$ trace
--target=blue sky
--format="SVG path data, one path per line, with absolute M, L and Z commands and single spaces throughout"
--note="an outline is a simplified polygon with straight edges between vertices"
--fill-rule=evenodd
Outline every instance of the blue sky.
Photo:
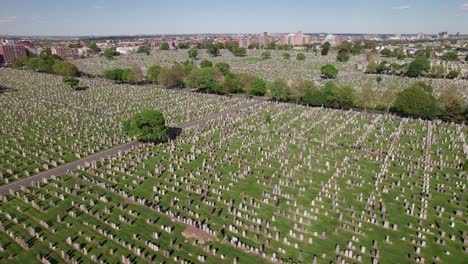
M 442 31 L 468 33 L 468 0 L 295 0 L 237 0 L 233 1 L 217 0 L 178 0 L 174 1 L 144 0 L 135 0 L 129 1 L 117 0 L 0 0 L 0 34 L 37 35 L 96 35 L 141 34 L 194 33 L 256 33 L 265 31 L 272 32 L 291 32 L 299 30 L 306 32 L 387 33 L 436 33 Z

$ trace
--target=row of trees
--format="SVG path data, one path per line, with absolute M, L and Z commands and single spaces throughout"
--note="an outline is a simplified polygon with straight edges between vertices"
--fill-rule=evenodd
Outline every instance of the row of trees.
M 62 60 L 59 56 L 55 55 L 51 55 L 41 54 L 40 56 L 31 58 L 27 57 L 21 58 L 22 59 L 17 59 L 12 62 L 12 68 L 22 68 L 26 67 L 28 69 L 33 70 L 39 72 L 52 73 L 64 76 L 79 76 L 80 74 L 78 68 L 73 64 L 69 62 Z

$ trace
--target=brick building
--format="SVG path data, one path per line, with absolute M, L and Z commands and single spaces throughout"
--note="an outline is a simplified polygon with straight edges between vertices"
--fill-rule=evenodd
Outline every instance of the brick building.
M 27 57 L 27 52 L 25 47 L 21 45 L 11 44 L 7 44 L 5 45 L 0 45 L 0 61 L 7 64 L 12 63 L 15 59 L 19 59 L 25 57 Z

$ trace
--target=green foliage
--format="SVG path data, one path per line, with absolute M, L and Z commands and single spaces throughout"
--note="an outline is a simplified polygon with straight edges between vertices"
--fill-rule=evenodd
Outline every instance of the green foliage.
M 200 67 L 203 68 L 211 68 L 213 67 L 213 63 L 212 62 L 207 60 L 203 60 L 202 62 L 201 60 Z
M 126 70 L 117 68 L 115 69 L 113 69 L 104 71 L 103 75 L 106 79 L 115 81 L 120 82 L 124 81 L 123 80 L 124 71 Z
M 431 76 L 434 78 L 441 78 L 445 77 L 446 73 L 446 71 L 444 65 L 433 65 L 431 69 Z
M 159 84 L 169 87 L 178 87 L 182 88 L 185 84 L 185 80 L 189 74 L 190 74 L 194 67 L 192 63 L 186 62 L 184 63 L 176 63 L 170 68 L 162 68 L 159 75 Z
M 67 46 L 70 48 L 80 48 L 83 46 L 79 43 L 72 43 Z
M 24 67 L 29 58 L 25 57 L 23 58 L 21 58 L 13 60 L 12 64 L 11 65 L 12 68 L 19 69 Z
M 285 59 L 289 60 L 291 56 L 289 53 L 283 53 L 283 55 L 282 55 L 284 59 Z
M 305 54 L 301 53 L 298 53 L 296 56 L 296 60 L 301 61 L 306 59 L 306 58 Z
M 292 83 L 290 91 L 291 96 L 290 94 L 291 99 L 297 103 L 302 102 L 308 90 L 315 87 L 314 82 L 312 81 L 306 81 L 300 80 L 302 81 L 297 81 Z
M 135 137 L 139 140 L 145 142 L 159 142 L 165 139 L 167 135 L 168 129 L 166 125 L 164 116 L 159 110 L 151 109 L 144 109 L 144 110 L 136 114 L 127 120 L 123 124 L 123 132 L 130 136 Z
M 138 50 L 137 48 L 137 53 L 139 54 L 143 54 L 150 55 L 150 48 L 147 47 L 142 45 L 143 46 L 139 46 Z
M 218 78 L 216 69 L 212 68 L 199 68 L 192 71 L 188 77 L 186 81 L 186 86 L 202 91 L 213 93 L 223 93 L 223 86 L 218 82 Z
M 188 42 L 182 42 L 178 44 L 178 48 L 181 49 L 189 49 L 190 46 Z
M 53 73 L 53 67 L 57 62 L 61 61 L 61 58 L 56 55 L 40 55 L 39 57 L 26 59 L 25 62 L 26 67 L 30 69 L 35 71 L 42 72 Z
M 188 52 L 189 58 L 194 59 L 196 59 L 198 55 L 198 49 L 195 47 L 191 48 Z
M 73 64 L 69 62 L 65 61 L 56 61 L 52 68 L 54 73 L 64 76 L 80 76 L 78 68 Z
M 459 61 L 458 53 L 453 51 L 452 52 L 448 52 L 443 55 L 442 58 L 443 60 L 450 61 Z
M 217 69 L 224 75 L 226 75 L 228 72 L 229 74 L 230 66 L 228 63 L 222 62 L 220 62 L 216 64 L 215 67 Z
M 361 54 L 360 53 L 363 47 L 360 43 L 356 43 L 351 49 L 351 53 L 355 55 Z
M 455 86 L 450 86 L 444 90 L 441 94 L 438 99 L 439 111 L 439 116 L 444 120 L 459 122 L 463 121 L 465 117 L 464 116 L 465 110 L 467 106 L 464 101 L 462 96 L 458 90 Z
M 331 44 L 329 42 L 325 42 L 324 44 L 323 42 L 322 49 L 330 50 L 329 49 L 331 48 Z
M 269 90 L 271 94 L 272 98 L 276 99 L 276 100 L 285 102 L 289 100 L 290 98 L 290 88 L 286 81 L 283 79 L 278 79 L 268 85 Z
M 341 49 L 350 50 L 352 47 L 352 43 L 351 43 L 347 41 L 344 41 L 338 45 L 337 48 L 337 49 Z
M 126 69 L 125 70 L 122 77 L 123 82 L 132 83 L 137 83 L 143 81 L 144 77 L 144 75 L 140 67 L 136 65 L 134 65 L 130 68 Z
M 154 84 L 158 83 L 159 77 L 159 75 L 161 71 L 161 66 L 156 64 L 151 66 L 150 66 L 147 71 L 146 79 Z
M 388 57 L 393 57 L 394 55 L 394 54 L 390 49 L 386 48 L 385 48 L 379 53 L 383 56 Z
M 264 59 L 268 59 L 271 58 L 271 52 L 269 51 L 264 51 L 261 53 L 261 57 Z
M 264 96 L 267 90 L 266 83 L 264 80 L 258 77 L 255 77 L 252 82 L 252 85 L 250 89 L 250 93 L 253 95 L 258 96 Z
M 224 43 L 220 42 L 215 43 L 213 44 L 218 50 L 223 49 L 224 49 Z
M 451 79 L 455 79 L 459 77 L 461 73 L 461 71 L 459 70 L 452 70 L 447 74 L 447 78 Z
M 321 74 L 326 78 L 336 78 L 337 74 L 338 74 L 338 70 L 336 69 L 334 65 L 330 64 L 327 64 L 321 68 Z
M 207 47 L 207 50 L 208 54 L 214 57 L 218 56 L 220 53 L 220 48 L 218 47 L 219 45 L 218 46 L 213 44 L 209 44 Z
M 241 79 L 239 75 L 229 74 L 227 74 L 224 79 L 223 86 L 224 91 L 234 94 L 235 93 L 241 93 L 242 91 Z
M 321 53 L 322 56 L 327 56 L 329 52 L 329 49 L 322 48 Z
M 70 76 L 64 76 L 62 80 L 64 84 L 68 85 L 69 86 L 74 89 L 76 89 L 77 88 L 79 84 L 79 80 L 74 78 Z
M 234 55 L 238 57 L 245 56 L 247 52 L 248 51 L 244 48 L 236 47 L 234 47 L 231 51 Z
M 420 117 L 428 119 L 432 119 L 436 117 L 438 111 L 437 102 L 435 98 L 431 95 L 419 87 L 410 87 L 399 93 L 398 94 L 392 108 L 392 111 L 407 116 Z
M 356 106 L 363 109 L 374 109 L 377 105 L 377 100 L 378 96 L 377 92 L 373 89 L 372 84 L 372 82 L 366 82 L 361 88 L 359 94 L 356 101 Z
M 349 58 L 350 58 L 349 53 L 350 52 L 346 49 L 342 49 L 340 50 L 339 51 L 337 57 L 337 61 L 342 62 L 348 62 Z
M 303 99 L 303 103 L 309 106 L 327 106 L 328 102 L 326 96 L 323 89 L 320 89 L 314 86 L 309 86 L 311 87 L 307 87 L 304 98 Z
M 104 57 L 109 60 L 113 59 L 116 56 L 120 55 L 120 53 L 113 50 L 109 48 L 106 48 L 103 53 Z
M 355 100 L 356 102 L 357 96 L 355 90 L 350 86 L 334 86 L 331 91 L 331 95 L 326 99 L 331 103 L 331 107 L 344 109 L 342 108 L 349 108 L 355 105 Z
M 89 48 L 95 52 L 96 53 L 98 53 L 102 50 L 97 46 L 96 42 L 92 42 L 88 44 L 88 48 Z
M 169 50 L 170 48 L 169 43 L 167 42 L 163 42 L 162 44 L 161 42 L 160 49 L 161 50 Z
M 270 50 L 275 50 L 276 48 L 276 43 L 274 42 L 269 42 L 265 47 L 265 49 Z
M 407 74 L 410 77 L 418 77 L 422 75 L 425 75 L 430 70 L 431 66 L 429 59 L 425 57 L 418 57 L 410 63 L 408 67 Z
M 229 42 L 227 45 L 227 49 L 233 53 L 234 53 L 234 52 L 238 47 L 238 45 L 234 42 Z

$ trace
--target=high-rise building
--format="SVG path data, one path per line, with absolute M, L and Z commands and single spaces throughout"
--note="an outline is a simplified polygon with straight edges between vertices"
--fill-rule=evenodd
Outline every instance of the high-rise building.
M 0 61 L 7 64 L 12 63 L 15 59 L 19 59 L 25 57 L 27 57 L 27 53 L 26 48 L 22 45 L 17 45 L 13 42 L 9 42 L 6 44 L 0 44 Z

